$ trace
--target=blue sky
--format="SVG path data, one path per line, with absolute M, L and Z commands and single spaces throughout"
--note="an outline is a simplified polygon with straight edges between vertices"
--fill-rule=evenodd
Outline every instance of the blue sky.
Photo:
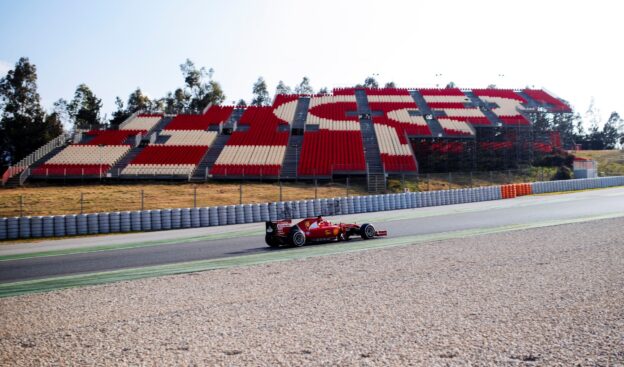
M 482 1 L 309 1 L 159 1 L 0 0 L 0 73 L 4 74 L 21 56 L 27 56 L 38 68 L 40 93 L 46 108 L 59 98 L 70 99 L 78 83 L 86 83 L 103 99 L 105 112 L 112 112 L 115 95 L 124 98 L 138 86 L 153 98 L 184 84 L 178 66 L 188 57 L 200 66 L 214 67 L 214 78 L 222 84 L 229 102 L 242 98 L 250 100 L 252 83 L 261 75 L 267 80 L 272 94 L 279 79 L 293 86 L 306 74 L 315 88 L 352 85 L 362 81 L 368 75 L 377 74 L 380 82 L 392 80 L 402 87 L 414 87 L 443 85 L 452 80 L 461 87 L 484 87 L 492 83 L 502 87 L 544 87 L 570 102 L 583 114 L 593 97 L 605 120 L 613 109 L 624 115 L 624 82 L 621 15 L 620 6 L 616 1 L 575 2 L 530 0 L 519 2 Z

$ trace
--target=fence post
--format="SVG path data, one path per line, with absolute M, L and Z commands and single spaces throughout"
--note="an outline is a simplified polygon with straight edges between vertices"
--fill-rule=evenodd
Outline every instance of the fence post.
M 144 190 L 141 190 L 141 211 L 145 210 L 144 209 Z
M 347 177 L 346 180 L 346 197 L 349 197 L 349 177 Z
M 283 201 L 282 198 L 282 183 L 280 179 L 279 182 L 279 200 L 280 202 Z
M 242 181 L 239 185 L 239 204 L 241 204 L 242 206 L 243 200 L 243 188 Z
M 317 191 L 318 187 L 317 180 L 316 177 L 314 181 L 315 189 L 315 200 L 319 199 L 318 198 Z
M 428 172 L 427 177 L 427 191 L 430 191 L 430 175 Z
M 193 207 L 196 208 L 197 206 L 197 189 L 195 184 L 194 187 L 194 192 L 193 196 L 194 194 L 193 203 L 194 204 Z
M 23 195 L 20 195 L 20 217 L 24 216 L 23 215 Z
M 406 174 L 402 173 L 402 180 L 401 178 L 402 186 L 402 192 L 405 192 L 405 175 Z
M 83 199 L 84 193 L 81 192 L 80 197 L 80 214 L 83 214 L 84 210 L 84 201 Z
M 452 187 L 452 174 L 450 171 L 448 174 L 448 185 L 449 191 Z
M 473 173 L 474 172 L 470 171 L 470 187 L 473 188 L 474 188 L 473 179 Z

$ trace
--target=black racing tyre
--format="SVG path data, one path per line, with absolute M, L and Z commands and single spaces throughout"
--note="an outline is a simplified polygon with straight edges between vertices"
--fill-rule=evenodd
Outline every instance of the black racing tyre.
M 268 246 L 274 248 L 276 248 L 280 246 L 280 241 L 276 238 L 273 236 L 269 234 L 266 234 L 265 237 L 265 241 Z
M 374 226 L 372 224 L 364 223 L 360 228 L 360 232 L 361 238 L 365 240 L 372 239 L 374 236 L 376 231 L 375 230 Z
M 297 228 L 292 228 L 288 236 L 289 242 L 292 246 L 299 247 L 303 246 L 305 244 L 306 240 L 305 234 L 299 229 Z

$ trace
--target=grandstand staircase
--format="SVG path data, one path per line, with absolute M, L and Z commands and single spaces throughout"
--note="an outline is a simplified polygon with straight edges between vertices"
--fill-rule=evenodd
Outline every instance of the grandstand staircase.
M 36 168 L 47 161 L 66 147 L 68 145 L 64 145 L 55 148 L 47 154 L 37 161 L 32 164 L 28 169 Z M 20 180 L 21 173 L 10 178 L 6 183 L 4 187 L 9 188 L 19 187 L 21 185 Z
M 436 114 L 430 109 L 426 102 L 426 101 L 419 91 L 415 90 L 411 90 L 410 94 L 412 98 L 417 105 L 423 116 L 430 116 L 434 118 L 426 118 L 427 123 L 433 137 L 444 137 L 444 131 L 440 123 L 436 118 Z
M 368 118 L 360 118 L 360 125 L 361 132 L 365 153 L 365 157 L 367 164 L 367 179 L 368 191 L 372 193 L 377 193 L 384 192 L 386 188 L 386 182 L 385 175 L 378 143 L 372 120 Z M 365 91 L 357 89 L 355 92 L 358 111 L 358 115 L 370 115 L 371 111 Z
M 123 170 L 143 149 L 143 146 L 139 145 L 139 146 L 134 147 L 114 165 L 109 171 L 111 173 L 111 177 L 116 178 L 120 177 Z
M 303 142 L 303 133 L 305 130 L 305 123 L 310 102 L 310 98 L 299 98 L 295 113 L 295 117 L 291 127 L 291 131 L 282 166 L 280 177 L 282 179 L 298 179 L 297 168 Z
M 487 104 L 480 99 L 471 91 L 463 91 L 466 95 L 475 106 L 479 107 L 486 117 L 489 119 L 493 126 L 503 126 L 503 122 L 499 119 L 497 115 L 493 113 Z
M 150 133 L 163 130 L 173 119 L 172 117 L 163 117 L 148 133 L 147 135 L 151 134 Z
M 207 178 L 206 172 L 210 172 L 216 161 L 230 137 L 231 135 L 219 134 L 204 156 L 198 165 L 189 179 L 189 181 L 194 182 L 205 182 Z

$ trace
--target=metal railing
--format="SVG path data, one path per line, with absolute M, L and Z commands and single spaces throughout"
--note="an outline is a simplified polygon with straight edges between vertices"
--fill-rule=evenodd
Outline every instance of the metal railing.
M 24 180 L 27 178 L 29 170 L 26 169 L 49 153 L 54 149 L 65 144 L 70 137 L 68 133 L 63 132 L 62 134 L 50 141 L 17 163 L 9 167 L 2 177 L 2 185 L 5 185 L 8 180 L 15 175 L 20 174 L 20 184 L 23 184 L 22 175 L 24 175 L 25 173 Z

